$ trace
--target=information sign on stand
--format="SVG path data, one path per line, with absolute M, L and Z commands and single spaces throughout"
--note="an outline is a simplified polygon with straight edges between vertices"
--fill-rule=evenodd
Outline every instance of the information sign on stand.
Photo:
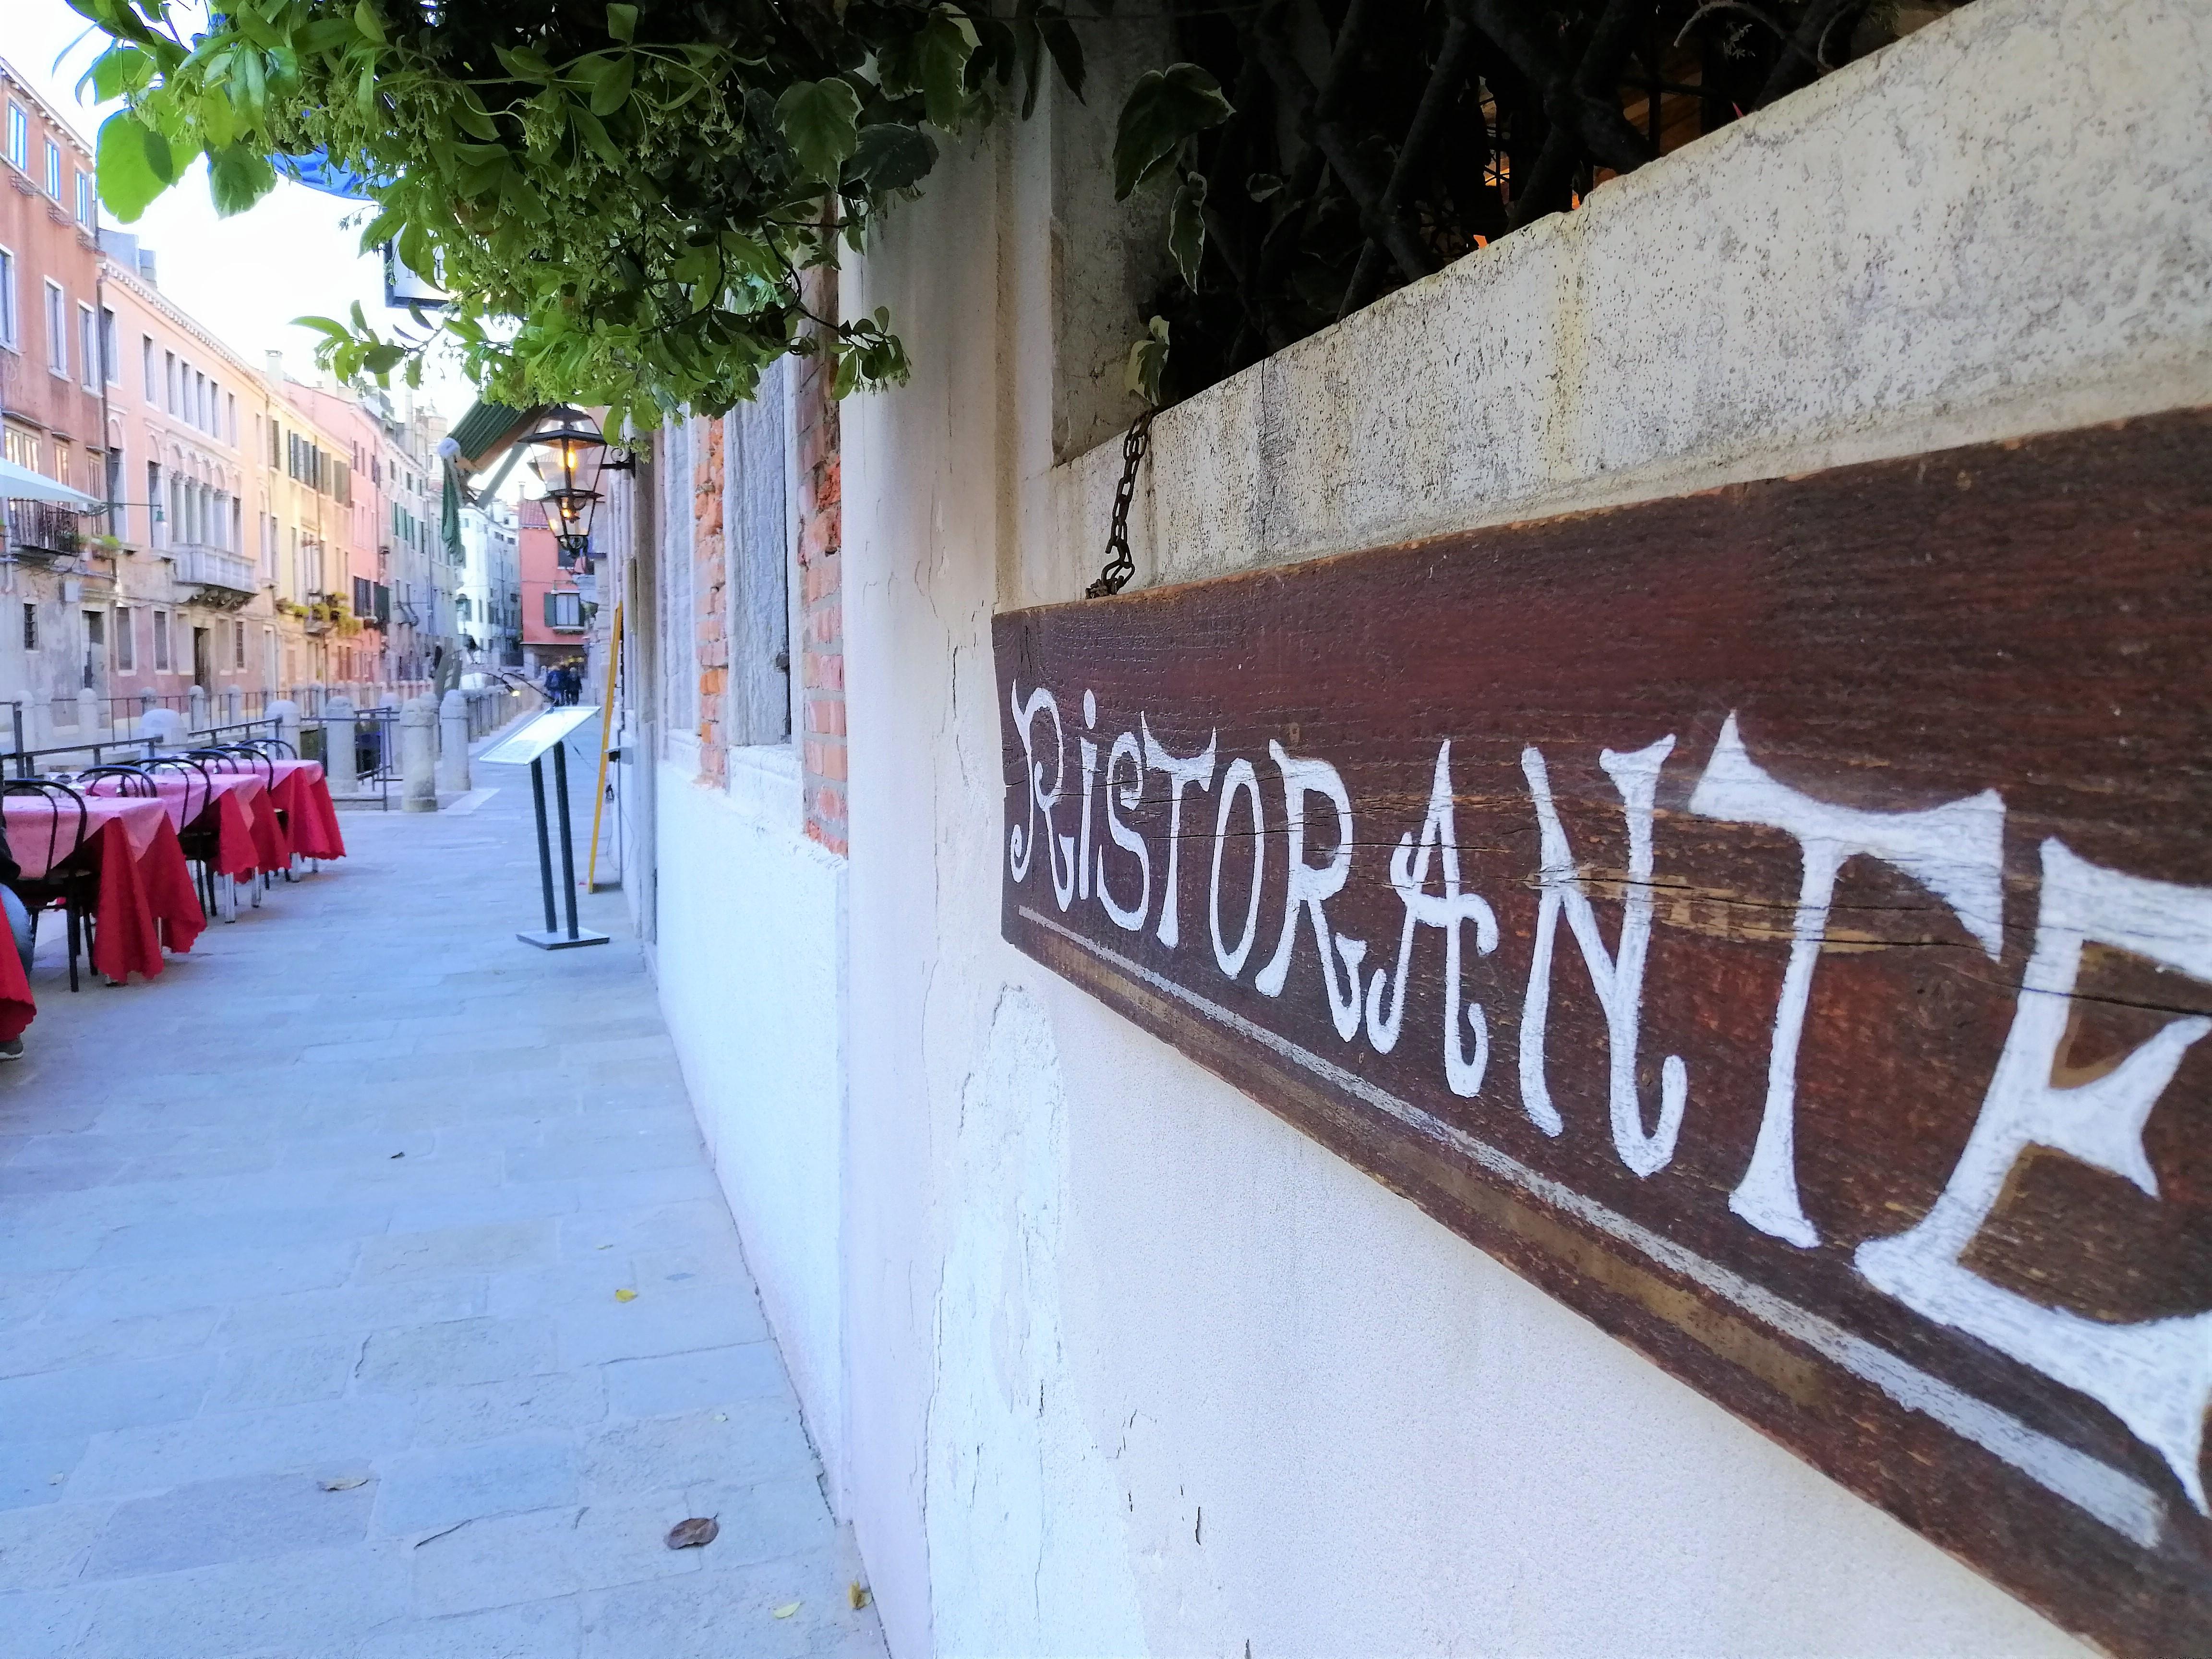
M 477 764 L 528 764 L 531 769 L 545 922 L 543 932 L 520 932 L 518 938 L 541 949 L 563 949 L 609 942 L 609 934 L 578 928 L 571 824 L 568 797 L 564 741 L 568 734 L 600 714 L 595 707 L 570 707 L 547 711 L 478 757 Z M 562 888 L 565 895 L 565 930 L 556 927 L 554 879 L 549 838 L 543 762 L 549 749 L 552 754 L 560 846 Z

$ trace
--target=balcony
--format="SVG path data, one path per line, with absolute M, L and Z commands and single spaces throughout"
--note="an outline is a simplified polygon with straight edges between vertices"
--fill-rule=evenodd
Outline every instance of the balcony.
M 23 499 L 6 501 L 7 539 L 9 550 L 20 556 L 52 559 L 75 555 L 83 544 L 80 514 L 65 507 Z
M 216 548 L 187 544 L 167 550 L 165 556 L 173 560 L 174 580 L 180 585 L 198 587 L 201 600 L 231 606 L 243 603 L 259 591 L 255 563 L 246 556 Z

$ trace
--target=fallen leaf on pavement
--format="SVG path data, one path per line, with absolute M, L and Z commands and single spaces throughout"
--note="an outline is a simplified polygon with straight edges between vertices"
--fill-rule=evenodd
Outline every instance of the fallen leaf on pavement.
M 626 1303 L 635 1299 L 638 1293 L 634 1289 L 622 1288 L 615 1291 L 615 1299 L 620 1302 Z
M 866 1586 L 857 1581 L 853 1581 L 848 1586 L 848 1600 L 850 1607 L 854 1610 L 865 1609 L 871 1599 L 871 1592 Z
M 364 1475 L 349 1475 L 324 1480 L 319 1482 L 320 1488 L 327 1492 L 342 1492 L 356 1489 L 368 1483 L 368 1477 Z
M 784 1606 L 773 1610 L 772 1616 L 779 1620 L 787 1620 L 795 1614 L 803 1604 L 799 1601 L 793 1601 Z
M 668 1534 L 665 1540 L 667 1547 L 672 1550 L 702 1547 L 713 1541 L 719 1534 L 718 1522 L 711 1517 L 690 1517 L 678 1523 Z

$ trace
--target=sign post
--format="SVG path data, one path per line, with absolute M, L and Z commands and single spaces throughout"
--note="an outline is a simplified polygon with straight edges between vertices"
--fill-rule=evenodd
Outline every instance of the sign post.
M 600 711 L 591 707 L 573 707 L 548 711 L 479 757 L 479 763 L 530 765 L 545 921 L 543 931 L 519 933 L 518 938 L 541 949 L 558 950 L 609 942 L 610 935 L 578 927 L 571 823 L 568 796 L 564 741 L 568 735 Z M 565 929 L 556 926 L 554 877 L 550 842 L 544 773 L 544 757 L 549 749 L 552 755 L 560 847 L 562 888 L 565 895 Z

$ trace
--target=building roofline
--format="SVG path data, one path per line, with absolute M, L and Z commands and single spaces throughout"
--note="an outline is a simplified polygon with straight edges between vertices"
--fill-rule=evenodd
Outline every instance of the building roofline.
M 94 158 L 91 144 L 79 134 L 76 130 L 7 58 L 0 56 L 0 79 L 18 90 L 36 106 L 51 124 L 58 128 L 88 162 Z

